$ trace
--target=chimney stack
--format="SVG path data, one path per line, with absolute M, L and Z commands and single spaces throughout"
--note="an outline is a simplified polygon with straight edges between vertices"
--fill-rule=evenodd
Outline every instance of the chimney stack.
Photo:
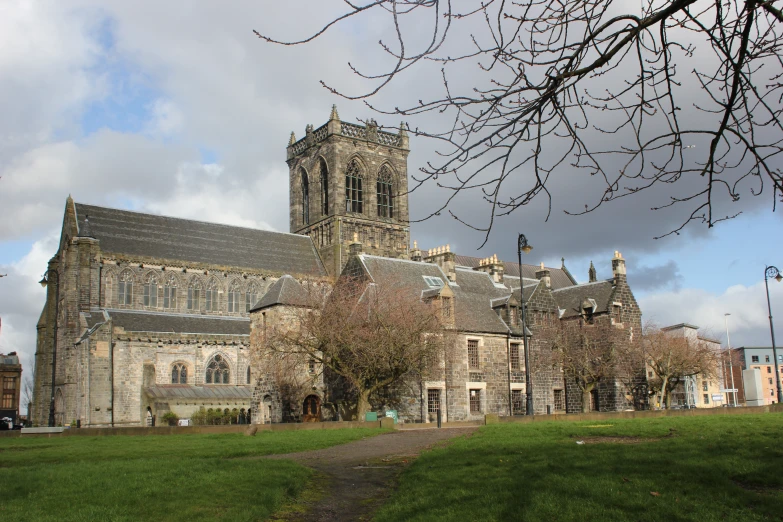
M 619 251 L 615 251 L 614 256 L 612 260 L 612 268 L 615 284 L 626 280 L 626 269 L 625 260 L 622 255 Z
M 422 260 L 422 253 L 420 249 L 418 248 L 417 241 L 413 240 L 413 248 L 410 252 L 410 259 L 413 261 L 421 262 Z
M 479 266 L 473 269 L 479 271 L 489 274 L 492 279 L 495 283 L 504 283 L 504 278 L 505 266 L 503 262 L 498 260 L 495 253 L 493 256 L 480 260 Z
M 424 261 L 438 265 L 447 276 L 450 282 L 456 282 L 456 255 L 450 251 L 450 245 L 446 244 L 445 246 L 438 247 L 428 250 Z
M 536 271 L 535 275 L 538 280 L 542 281 L 547 288 L 551 288 L 551 274 L 549 269 L 545 268 L 543 261 L 540 266 L 540 269 Z

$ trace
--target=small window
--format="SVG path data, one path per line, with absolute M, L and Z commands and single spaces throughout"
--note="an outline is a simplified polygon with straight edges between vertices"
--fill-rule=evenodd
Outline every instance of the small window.
M 512 326 L 516 326 L 519 324 L 518 317 L 518 312 L 517 308 L 513 306 L 509 308 L 509 324 Z
M 246 382 L 247 384 L 251 384 L 251 371 L 250 366 L 248 366 L 246 372 Z
M 316 361 L 314 358 L 310 358 L 308 362 L 308 374 L 313 375 L 316 373 Z
M 751 362 L 753 363 L 757 363 L 761 361 L 759 361 L 759 356 L 752 356 L 751 358 Z
M 510 344 L 510 364 L 512 370 L 520 370 L 520 344 L 516 343 Z
M 709 394 L 703 394 L 703 403 L 706 405 L 710 404 L 709 403 Z
M 428 413 L 436 414 L 440 409 L 440 389 L 427 389 L 427 403 Z
M 451 317 L 451 298 L 447 298 L 443 297 L 445 298 L 441 298 L 442 304 L 442 316 L 443 318 L 447 318 Z
M 772 369 L 771 366 L 767 366 L 766 369 L 767 369 L 767 373 L 771 374 L 772 373 Z
M 469 389 L 469 393 L 470 413 L 481 413 L 482 409 L 481 404 L 481 389 Z
M 557 411 L 565 411 L 566 407 L 565 406 L 565 394 L 564 390 L 560 389 L 558 390 L 554 390 L 554 409 Z
M 468 365 L 470 369 L 478 369 L 479 365 L 478 340 L 468 340 Z
M 439 277 L 427 276 L 423 276 L 424 279 L 427 285 L 433 288 L 440 288 L 444 286 L 444 281 Z
M 648 378 L 653 378 L 653 371 L 648 371 Z
M 774 379 L 770 378 L 767 380 L 769 381 L 769 385 L 772 385 L 773 384 L 773 380 Z
M 709 390 L 708 385 L 708 381 L 703 381 L 702 384 L 703 391 L 707 391 Z
M 171 384 L 187 384 L 187 367 L 183 364 L 178 363 L 173 365 L 172 369 L 172 373 Z
M 771 356 L 767 355 L 765 357 L 765 362 L 769 363 L 770 361 L 770 357 Z
M 512 410 L 513 414 L 524 414 L 524 406 L 523 395 L 522 390 L 511 390 L 512 406 Z

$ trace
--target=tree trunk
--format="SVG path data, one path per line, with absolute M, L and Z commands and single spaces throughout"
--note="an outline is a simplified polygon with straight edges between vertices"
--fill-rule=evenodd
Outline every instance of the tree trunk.
M 590 405 L 591 393 L 595 386 L 594 382 L 593 384 L 588 385 L 582 389 L 582 413 L 590 413 Z
M 669 378 L 668 376 L 664 376 L 662 380 L 660 395 L 659 403 L 661 408 L 667 408 L 668 410 L 668 406 L 666 402 L 668 394 L 667 389 Z
M 366 390 L 360 389 L 358 394 L 357 405 L 357 421 L 363 421 L 366 413 L 370 408 L 369 399 L 370 391 Z

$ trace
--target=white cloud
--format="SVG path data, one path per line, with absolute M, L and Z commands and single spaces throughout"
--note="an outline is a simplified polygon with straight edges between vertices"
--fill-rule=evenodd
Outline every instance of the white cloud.
M 707 330 L 714 336 L 725 339 L 724 314 L 730 312 L 729 325 L 732 346 L 771 346 L 766 295 L 763 281 L 751 286 L 735 285 L 728 288 L 722 293 L 716 294 L 699 289 L 689 288 L 676 291 L 651 294 L 639 299 L 639 304 L 644 315 L 643 319 L 652 321 L 661 326 L 682 323 L 690 323 Z M 778 323 L 777 334 L 783 324 L 783 285 L 773 280 L 770 284 L 770 297 L 773 314 L 778 310 Z M 778 336 L 775 344 L 780 344 L 783 340 Z

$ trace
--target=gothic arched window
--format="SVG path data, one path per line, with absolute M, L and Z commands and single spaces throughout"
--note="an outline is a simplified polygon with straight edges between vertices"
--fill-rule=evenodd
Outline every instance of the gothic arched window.
M 126 271 L 119 275 L 118 288 L 118 305 L 132 305 L 133 283 L 134 276 L 131 271 Z
M 177 292 L 178 282 L 177 277 L 173 274 L 169 274 L 166 278 L 163 290 L 163 307 L 166 309 L 177 309 Z
M 301 182 L 302 190 L 302 220 L 305 225 L 309 224 L 309 183 L 308 179 L 307 174 L 304 169 L 300 169 Z
M 250 384 L 251 382 L 251 373 L 250 366 L 248 366 L 246 372 L 246 380 L 247 384 Z
M 319 165 L 321 193 L 321 214 L 326 217 L 329 213 L 329 198 L 328 175 L 328 171 L 326 163 L 324 159 L 320 157 Z
M 393 218 L 393 204 L 392 181 L 393 181 L 391 172 L 387 165 L 383 165 L 378 175 L 377 182 L 377 213 L 379 217 Z
M 346 212 L 363 213 L 362 180 L 362 174 L 358 162 L 354 158 L 348 165 L 346 172 Z
M 146 307 L 157 308 L 158 304 L 158 281 L 156 275 L 152 274 L 148 274 L 144 280 L 143 289 L 143 305 Z
M 205 382 L 208 384 L 229 384 L 229 378 L 230 372 L 228 364 L 224 357 L 217 353 L 210 361 L 206 369 Z
M 249 312 L 250 308 L 255 305 L 259 298 L 259 291 L 257 285 L 254 283 L 250 283 L 247 288 L 245 306 L 245 311 Z
M 218 311 L 219 305 L 219 296 L 218 285 L 216 281 L 212 280 L 208 284 L 205 293 L 205 307 L 206 311 L 211 311 L 213 312 Z
M 232 313 L 235 312 L 240 312 L 241 288 L 240 283 L 236 280 L 231 283 L 229 288 L 228 295 L 228 312 Z
M 187 368 L 185 364 L 181 363 L 177 363 L 172 366 L 171 384 L 187 384 Z
M 188 289 L 187 306 L 188 310 L 200 310 L 200 300 L 202 288 L 201 282 L 194 276 L 189 283 Z

